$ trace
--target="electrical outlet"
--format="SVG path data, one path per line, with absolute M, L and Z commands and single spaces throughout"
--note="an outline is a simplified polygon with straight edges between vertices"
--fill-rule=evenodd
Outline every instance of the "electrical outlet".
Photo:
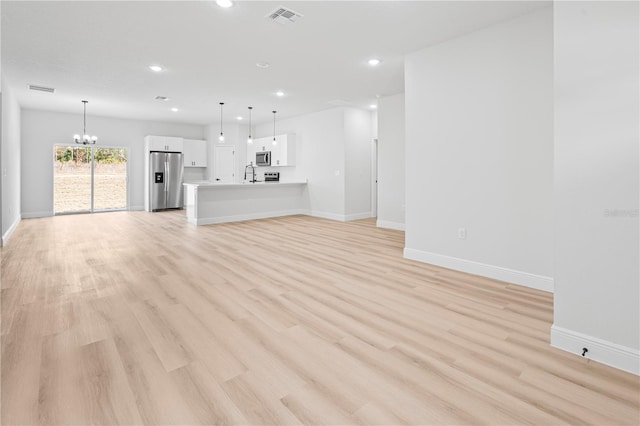
M 459 228 L 458 231 L 458 238 L 464 240 L 466 239 L 467 235 L 466 228 Z

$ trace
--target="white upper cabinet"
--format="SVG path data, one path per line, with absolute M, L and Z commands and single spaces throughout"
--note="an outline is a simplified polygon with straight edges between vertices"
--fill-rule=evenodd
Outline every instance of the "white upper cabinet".
M 184 167 L 207 167 L 207 142 L 204 140 L 200 140 L 184 139 L 183 143 L 184 161 Z
M 273 138 L 271 138 L 271 149 L 272 153 L 271 166 L 294 166 L 296 158 L 295 143 L 296 141 L 295 134 L 276 135 L 276 144 L 273 146 Z
M 247 151 L 246 162 L 245 166 L 251 164 L 255 166 L 256 162 L 256 157 L 255 155 L 259 147 L 258 146 L 260 139 L 253 138 L 253 143 L 250 143 L 252 144 L 247 143 Z
M 183 138 L 179 137 L 159 136 L 145 136 L 145 147 L 147 152 L 150 151 L 178 152 L 183 152 Z
M 284 166 L 294 166 L 295 164 L 296 153 L 295 148 L 295 134 L 284 134 L 275 136 L 276 142 L 274 145 L 273 136 L 253 139 L 253 144 L 247 144 L 247 163 L 248 165 L 251 161 L 254 165 L 256 160 L 255 156 L 256 152 L 271 151 L 271 167 Z

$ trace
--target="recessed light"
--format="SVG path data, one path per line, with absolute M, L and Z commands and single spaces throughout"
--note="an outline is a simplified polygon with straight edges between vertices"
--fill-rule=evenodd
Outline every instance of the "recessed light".
M 233 6 L 233 2 L 230 0 L 216 0 L 216 4 L 221 7 L 224 8 L 228 8 L 232 6 Z
M 371 104 L 369 107 L 372 109 L 377 109 L 377 105 L 375 104 Z
M 242 116 L 238 116 L 235 118 L 239 121 L 243 120 L 243 117 Z
M 276 94 L 277 96 L 282 97 L 284 96 L 284 92 L 280 91 L 277 91 Z
M 170 111 L 174 112 L 178 112 L 179 110 L 179 109 L 174 107 L 170 109 L 172 110 Z
M 262 61 L 264 62 L 258 62 L 256 63 L 256 67 L 264 69 L 268 68 L 270 66 L 269 62 Z
M 155 72 L 161 72 L 163 71 L 163 67 L 158 65 L 151 65 L 150 64 L 149 69 Z
M 368 60 L 368 64 L 372 66 L 376 66 L 380 64 L 381 61 L 380 60 L 376 58 L 373 58 Z

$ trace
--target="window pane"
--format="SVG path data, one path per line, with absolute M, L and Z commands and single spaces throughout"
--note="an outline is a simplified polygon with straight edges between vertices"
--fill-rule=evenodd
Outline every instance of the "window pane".
M 91 207 L 91 148 L 70 146 L 55 146 L 54 151 L 54 213 L 85 212 L 90 211 Z
M 111 148 L 95 148 L 94 154 L 95 158 L 94 173 L 94 210 L 121 209 L 126 209 L 127 205 L 127 158 L 125 149 Z

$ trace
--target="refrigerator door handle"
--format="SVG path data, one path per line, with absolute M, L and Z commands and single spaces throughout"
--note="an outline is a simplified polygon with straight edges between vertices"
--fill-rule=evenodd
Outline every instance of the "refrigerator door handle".
M 165 162 L 165 172 L 166 176 L 165 185 L 165 209 L 168 205 L 169 199 L 168 201 L 169 193 L 169 186 L 171 178 L 169 170 L 170 170 L 169 166 L 169 162 L 167 159 Z

